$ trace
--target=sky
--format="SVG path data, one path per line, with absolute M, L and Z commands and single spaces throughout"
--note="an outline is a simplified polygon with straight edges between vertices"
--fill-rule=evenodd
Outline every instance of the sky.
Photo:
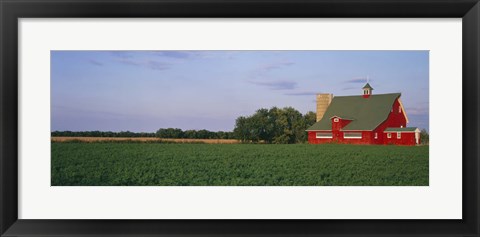
M 315 94 L 320 93 L 331 93 L 335 96 L 360 95 L 367 80 L 374 89 L 373 94 L 393 93 L 402 92 L 401 98 L 410 122 L 407 126 L 429 129 L 429 51 L 326 51 L 308 50 L 306 51 L 51 51 L 51 131 L 113 131 L 156 132 L 159 128 L 204 129 L 212 131 L 232 131 L 237 117 L 250 115 L 260 108 L 283 107 L 291 106 L 304 114 L 309 111 L 316 112 Z

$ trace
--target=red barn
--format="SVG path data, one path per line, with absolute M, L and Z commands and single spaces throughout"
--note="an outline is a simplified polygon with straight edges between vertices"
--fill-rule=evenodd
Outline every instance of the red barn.
M 406 127 L 408 121 L 408 117 L 400 99 L 401 93 L 380 94 L 376 95 L 371 94 L 373 89 L 368 83 L 363 88 L 363 95 L 355 96 L 337 96 L 333 97 L 331 94 L 321 94 L 317 95 L 317 122 L 307 129 L 309 143 L 313 144 L 332 143 L 357 144 L 384 144 L 407 145 L 415 145 L 420 144 L 420 132 L 418 128 L 414 127 Z

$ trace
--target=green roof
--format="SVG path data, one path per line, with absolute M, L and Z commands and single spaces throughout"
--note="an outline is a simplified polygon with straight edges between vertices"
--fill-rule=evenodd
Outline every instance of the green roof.
M 389 127 L 391 128 L 387 128 L 383 131 L 386 132 L 413 132 L 419 128 L 415 127 L 409 127 L 397 128 Z
M 307 129 L 307 131 L 324 130 L 332 130 L 331 118 L 335 116 L 351 120 L 351 122 L 345 126 L 342 130 L 373 130 L 388 118 L 388 116 L 396 99 L 400 97 L 401 93 L 393 93 L 389 94 L 384 94 L 370 95 L 369 98 L 363 98 L 363 96 L 336 96 L 333 98 L 322 119 Z
M 365 88 L 373 90 L 373 89 L 368 82 L 362 89 L 366 89 Z

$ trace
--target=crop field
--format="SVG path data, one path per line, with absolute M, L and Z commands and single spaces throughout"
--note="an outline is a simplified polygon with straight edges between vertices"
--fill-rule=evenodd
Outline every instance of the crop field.
M 346 145 L 332 144 L 318 145 L 300 144 L 282 145 L 260 144 L 201 144 L 121 142 L 51 142 L 51 156 L 51 182 L 53 186 L 227 186 L 425 186 L 429 185 L 429 146 L 408 147 L 402 146 Z
M 182 138 L 178 139 L 174 138 L 168 138 L 146 137 L 53 137 L 50 139 L 54 142 L 142 142 L 153 143 L 157 142 L 159 143 L 163 142 L 174 143 L 198 143 L 219 144 L 233 144 L 240 143 L 240 140 L 230 139 L 194 139 Z

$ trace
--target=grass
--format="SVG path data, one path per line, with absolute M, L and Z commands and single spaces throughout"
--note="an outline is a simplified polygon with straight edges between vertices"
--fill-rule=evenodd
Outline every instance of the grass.
M 329 144 L 321 145 L 298 144 L 286 145 L 244 144 L 202 144 L 134 143 L 86 143 L 80 142 L 66 143 L 52 142 L 51 184 L 55 186 L 120 186 L 124 185 L 139 186 L 308 186 L 402 186 L 420 185 L 424 186 L 429 184 L 429 175 L 428 146 L 409 147 L 403 146 L 373 146 Z

